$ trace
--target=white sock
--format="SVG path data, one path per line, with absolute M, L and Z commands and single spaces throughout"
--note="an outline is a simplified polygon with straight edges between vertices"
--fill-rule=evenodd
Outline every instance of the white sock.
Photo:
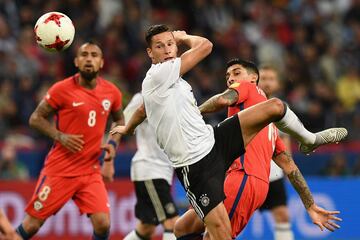
M 143 239 L 139 237 L 135 231 L 134 229 L 133 231 L 132 231 L 126 235 L 124 239 L 122 240 L 141 240 Z
M 275 223 L 274 239 L 277 240 L 294 240 L 294 236 L 292 231 L 291 228 L 291 224 L 289 223 L 277 223 L 276 225 Z
M 164 231 L 162 240 L 176 240 L 176 238 L 174 234 L 173 233 L 173 232 L 168 231 Z
M 282 131 L 289 134 L 293 137 L 298 141 L 304 144 L 312 144 L 314 143 L 316 139 L 316 135 L 314 133 L 310 132 L 306 129 L 293 111 L 286 105 L 285 106 L 287 107 L 286 112 L 282 119 L 277 122 L 273 123 Z

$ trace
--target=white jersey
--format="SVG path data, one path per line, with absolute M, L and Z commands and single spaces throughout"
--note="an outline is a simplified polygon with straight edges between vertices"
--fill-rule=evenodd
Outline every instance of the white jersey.
M 143 181 L 153 179 L 165 179 L 171 186 L 172 182 L 174 169 L 171 165 L 171 163 L 166 155 L 156 142 L 156 138 L 154 130 L 150 126 L 147 121 L 147 119 L 136 128 L 136 132 L 137 151 L 132 159 L 131 168 L 131 181 Z M 136 110 L 143 102 L 141 93 L 135 94 L 130 102 L 124 110 L 125 122 L 126 124 L 131 118 L 131 117 Z
M 271 161 L 270 172 L 269 181 L 272 182 L 280 179 L 284 177 L 284 173 L 282 169 L 272 160 Z M 280 137 L 284 135 L 286 134 L 284 133 L 279 130 L 278 129 L 279 135 Z
M 168 156 L 172 163 L 173 167 L 183 167 L 198 162 L 210 152 L 215 142 L 213 129 L 210 125 L 206 125 L 199 110 L 190 85 L 180 76 L 181 59 L 178 58 L 157 64 L 153 64 L 147 73 L 142 85 L 142 95 L 144 100 L 147 117 L 150 124 L 155 130 L 158 143 Z
M 276 180 L 278 180 L 282 178 L 283 178 L 284 174 L 282 169 L 272 160 L 271 161 L 270 172 L 269 181 L 272 182 Z

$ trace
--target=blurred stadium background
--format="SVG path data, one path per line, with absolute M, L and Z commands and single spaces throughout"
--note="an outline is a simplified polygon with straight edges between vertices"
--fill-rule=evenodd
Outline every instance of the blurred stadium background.
M 305 156 L 298 153 L 295 142 L 293 146 L 294 158 L 308 181 L 317 201 L 326 208 L 340 210 L 343 220 L 341 229 L 334 233 L 320 232 L 310 221 L 299 199 L 289 186 L 289 203 L 296 239 L 360 239 L 360 205 L 360 0 L 180 0 L 75 0 L 51 1 L 35 0 L 0 0 L 0 206 L 9 216 L 14 226 L 18 225 L 23 217 L 23 210 L 32 193 L 46 154 L 51 144 L 48 139 L 29 129 L 27 122 L 30 115 L 50 85 L 76 71 L 73 65 L 74 50 L 85 40 L 96 40 L 103 48 L 105 65 L 102 76 L 114 82 L 124 94 L 124 107 L 135 92 L 139 91 L 142 79 L 150 63 L 145 51 L 144 30 L 152 23 L 167 23 L 173 28 L 208 37 L 214 44 L 213 53 L 186 77 L 193 87 L 198 104 L 227 87 L 224 80 L 224 64 L 230 58 L 239 57 L 251 60 L 259 64 L 270 63 L 280 70 L 284 93 L 280 97 L 288 102 L 310 130 L 314 131 L 333 126 L 343 126 L 349 129 L 349 136 L 343 144 L 324 147 L 311 156 Z M 116 182 L 108 184 L 112 210 L 112 238 L 119 239 L 134 228 L 136 222 L 133 211 L 135 199 L 129 176 L 129 166 L 136 147 L 133 137 L 129 137 L 120 145 L 116 162 Z M 36 45 L 33 33 L 33 27 L 38 17 L 49 11 L 59 11 L 68 15 L 74 22 L 76 29 L 75 39 L 71 48 L 61 53 L 47 53 Z M 89 239 L 93 230 L 85 216 L 80 217 L 74 203 L 69 203 L 54 217 L 49 220 L 35 239 Z M 269 214 L 256 214 L 240 239 L 272 239 L 271 230 L 272 222 Z M 175 180 L 174 194 L 181 208 L 186 206 L 183 193 Z M 208 123 L 214 124 L 225 118 L 225 113 L 205 117 Z

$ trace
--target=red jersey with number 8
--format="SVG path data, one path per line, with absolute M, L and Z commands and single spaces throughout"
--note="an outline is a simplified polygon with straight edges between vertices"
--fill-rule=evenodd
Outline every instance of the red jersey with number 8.
M 97 78 L 97 83 L 95 89 L 88 89 L 79 85 L 79 75 L 77 74 L 58 82 L 51 87 L 44 99 L 49 104 L 56 110 L 55 120 L 57 129 L 64 133 L 69 134 L 83 135 L 83 139 L 84 143 L 83 148 L 80 152 L 72 153 L 56 141 L 46 158 L 42 172 L 44 175 L 63 176 L 79 176 L 96 172 L 100 172 L 100 166 L 99 159 L 102 153 L 101 146 L 106 126 L 107 120 L 111 112 L 116 112 L 122 107 L 122 95 L 119 89 L 113 84 L 100 77 Z

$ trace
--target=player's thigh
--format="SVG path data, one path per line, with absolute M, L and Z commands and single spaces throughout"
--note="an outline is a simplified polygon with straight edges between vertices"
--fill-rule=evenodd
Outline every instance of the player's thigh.
M 80 183 L 76 178 L 72 178 L 53 176 L 47 176 L 41 174 L 39 178 L 33 195 L 31 199 L 26 208 L 26 212 L 30 215 L 36 218 L 44 220 L 50 216 L 56 213 L 65 203 L 71 199 Z
M 98 213 L 105 213 L 108 217 L 110 210 L 110 206 L 108 198 L 108 194 L 102 177 L 100 173 L 96 173 L 92 174 L 86 175 L 80 177 L 82 184 L 80 188 L 77 191 L 73 198 L 74 202 L 78 206 L 81 213 L 91 214 Z
M 214 208 L 205 216 L 204 221 L 206 228 L 209 233 L 211 237 L 218 236 L 222 236 L 226 237 L 231 235 L 231 226 L 227 211 L 223 203 L 224 202 L 221 202 Z
M 242 111 L 239 112 L 238 115 L 241 126 L 241 130 L 243 137 L 245 148 L 248 143 L 252 140 L 259 131 L 269 124 L 274 121 L 278 121 L 282 115 L 284 110 L 284 106 L 282 102 L 278 99 L 271 99 L 264 102 L 259 103 Z
M 249 176 L 244 173 L 244 171 L 231 171 L 227 176 L 224 185 L 224 190 L 226 197 L 224 201 L 225 206 L 229 215 L 232 231 L 232 237 L 236 237 L 245 227 L 250 219 L 252 215 L 263 203 L 266 197 L 268 188 L 268 184 L 265 182 L 252 176 Z
M 175 236 L 179 237 L 190 234 L 199 233 L 203 233 L 205 229 L 203 221 L 199 218 L 194 209 L 190 209 L 184 213 L 181 217 L 177 219 L 174 230 Z
M 137 199 L 137 202 L 135 206 L 135 216 L 144 223 L 149 224 L 157 225 L 165 220 L 170 219 L 178 215 L 178 211 L 171 195 L 171 188 L 169 184 L 166 180 L 162 179 L 149 179 L 151 180 L 139 181 L 134 181 L 135 191 Z

